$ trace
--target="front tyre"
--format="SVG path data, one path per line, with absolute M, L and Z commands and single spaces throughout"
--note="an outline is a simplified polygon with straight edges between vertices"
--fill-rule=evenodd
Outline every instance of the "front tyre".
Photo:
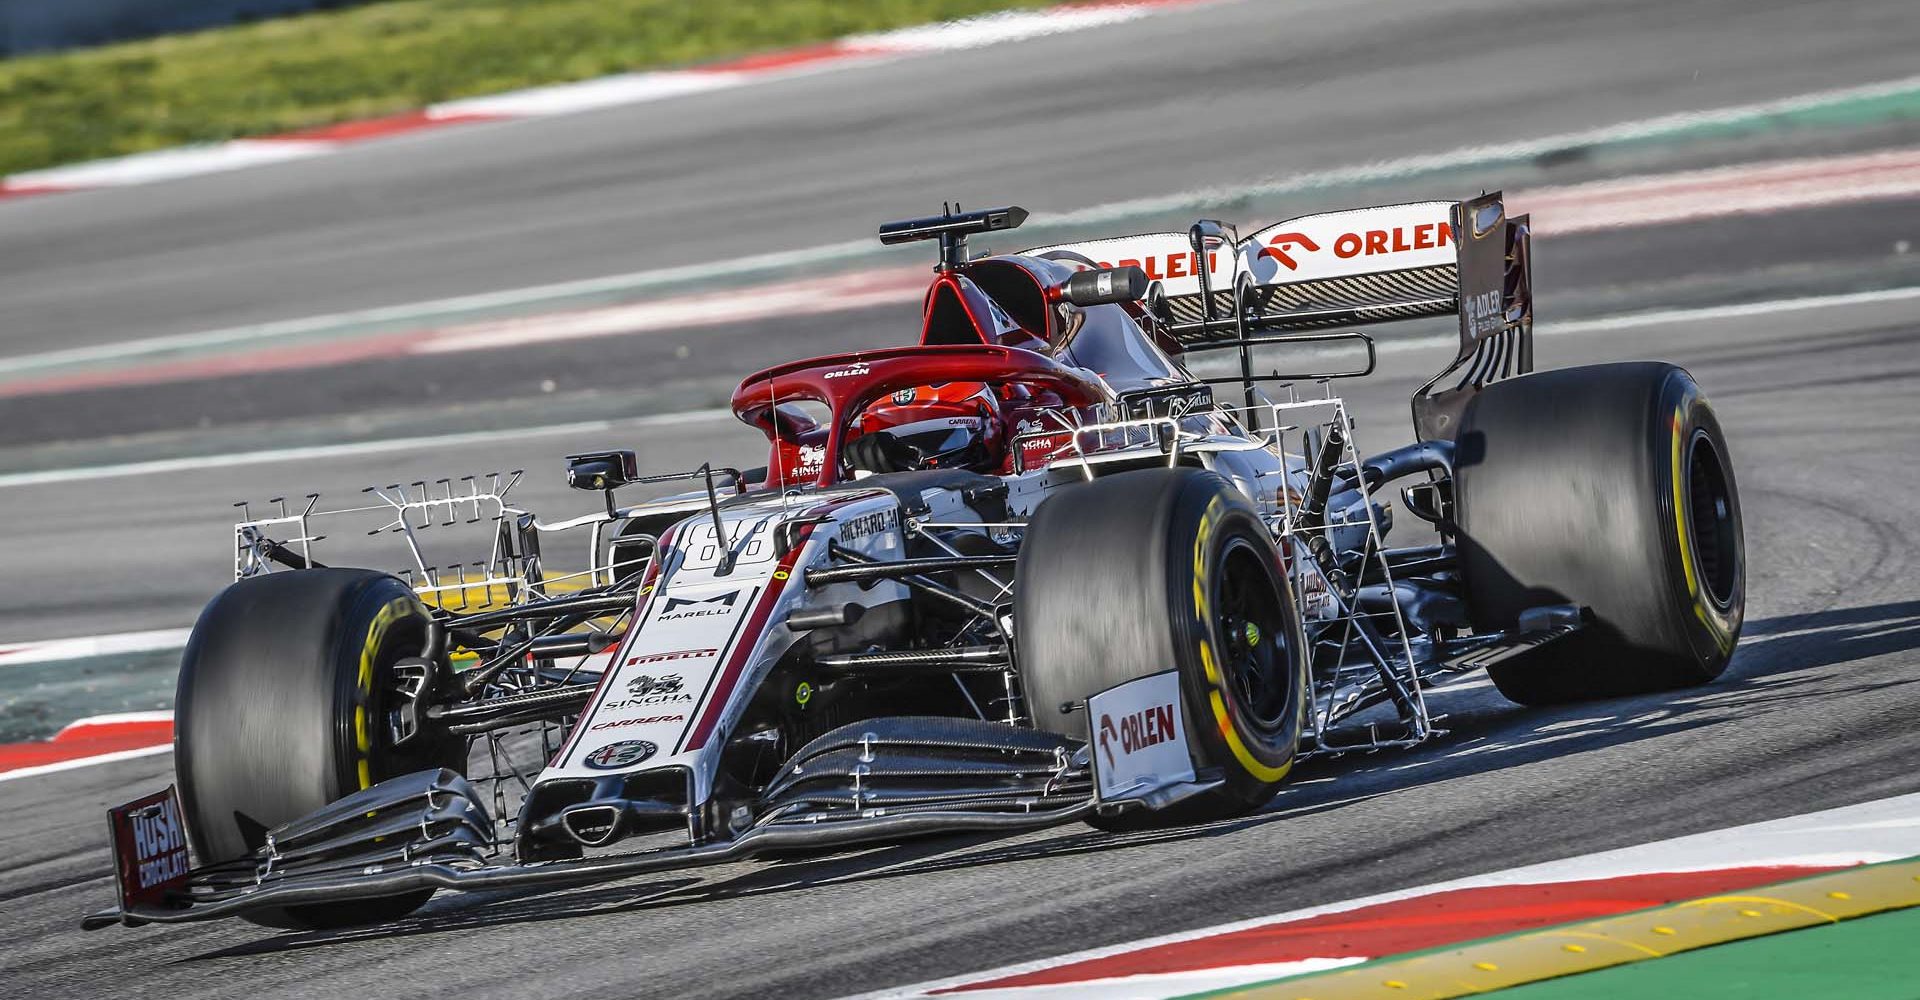
M 316 569 L 264 575 L 238 581 L 216 596 L 199 617 L 184 654 L 177 688 L 175 765 L 190 841 L 202 865 L 243 858 L 262 845 L 267 831 L 389 777 L 440 766 L 464 771 L 465 741 L 455 737 L 435 743 L 427 733 L 404 752 L 389 745 L 387 720 L 394 662 L 422 651 L 430 614 L 411 588 L 391 575 L 360 569 Z M 426 903 L 431 889 L 378 899 L 248 912 L 247 919 L 275 927 L 331 927 L 396 919 Z
M 1267 803 L 1292 766 L 1306 718 L 1307 668 L 1302 630 L 1272 537 L 1244 497 L 1219 475 L 1194 469 L 1154 469 L 1121 473 L 1061 490 L 1038 508 L 1027 526 L 1016 573 L 1015 640 L 1028 708 L 1038 729 L 1089 738 L 1085 699 L 1117 684 L 1174 668 L 1180 675 L 1197 769 L 1216 771 L 1225 785 L 1162 811 L 1091 818 L 1093 825 L 1114 829 L 1204 821 L 1244 814 Z

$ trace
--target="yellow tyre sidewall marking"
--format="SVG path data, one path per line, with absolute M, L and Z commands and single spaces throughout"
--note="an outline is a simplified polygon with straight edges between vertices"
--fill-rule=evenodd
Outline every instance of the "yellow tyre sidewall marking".
M 1226 682 L 1211 649 L 1210 636 L 1211 616 L 1206 584 L 1208 577 L 1208 542 L 1217 523 L 1222 502 L 1218 496 L 1211 499 L 1200 520 L 1193 552 L 1193 594 L 1199 634 L 1198 652 L 1207 682 L 1211 687 L 1208 698 L 1217 729 L 1230 752 L 1248 774 L 1264 783 L 1277 783 L 1290 771 L 1293 761 L 1291 756 L 1277 767 L 1264 764 L 1251 751 L 1234 725 L 1225 700 Z
M 417 614 L 418 602 L 414 598 L 398 597 L 379 609 L 370 624 L 362 645 L 357 680 L 358 697 L 354 710 L 354 734 L 358 783 L 361 789 L 371 787 L 371 724 L 368 713 L 372 698 L 376 656 L 387 632 L 394 623 Z
M 1695 617 L 1702 623 L 1723 655 L 1731 651 L 1730 637 L 1710 613 L 1692 561 L 1692 537 L 1687 526 L 1687 503 L 1682 472 L 1682 448 L 1685 418 L 1684 405 L 1675 407 L 1671 421 L 1671 478 L 1676 531 L 1676 540 L 1689 597 Z

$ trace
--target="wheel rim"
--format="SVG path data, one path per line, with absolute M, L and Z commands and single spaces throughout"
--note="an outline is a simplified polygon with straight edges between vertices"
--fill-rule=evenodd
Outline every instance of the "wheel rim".
M 1729 478 L 1719 452 L 1703 429 L 1694 434 L 1687 452 L 1686 472 L 1688 491 L 1688 538 L 1683 541 L 1692 548 L 1695 563 L 1699 569 L 1703 593 L 1714 606 L 1723 610 L 1730 607 L 1740 575 L 1740 557 Z
M 1281 731 L 1293 711 L 1294 687 L 1292 682 L 1290 639 L 1274 576 L 1259 551 L 1243 539 L 1233 539 L 1222 556 L 1212 604 L 1223 682 L 1235 696 L 1246 724 L 1265 735 Z

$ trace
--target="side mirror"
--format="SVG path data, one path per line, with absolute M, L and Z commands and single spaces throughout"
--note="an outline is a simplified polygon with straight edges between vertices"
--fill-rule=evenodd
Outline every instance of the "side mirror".
M 608 451 L 567 456 L 567 483 L 572 488 L 588 491 L 609 492 L 633 482 L 638 478 L 637 456 L 633 450 L 613 450 Z
M 1075 272 L 1060 288 L 1060 297 L 1076 306 L 1088 306 L 1139 300 L 1148 293 L 1149 280 L 1143 270 L 1135 265 Z

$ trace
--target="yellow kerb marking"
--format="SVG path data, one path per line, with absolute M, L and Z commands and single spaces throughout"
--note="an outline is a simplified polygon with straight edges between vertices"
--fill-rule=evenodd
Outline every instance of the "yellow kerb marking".
M 1920 857 L 1842 871 L 1774 886 L 1753 894 L 1710 897 L 1671 904 L 1654 911 L 1601 918 L 1574 925 L 1470 944 L 1445 954 L 1389 959 L 1355 969 L 1312 973 L 1270 988 L 1251 987 L 1244 996 L 1297 997 L 1303 988 L 1324 1000 L 1392 995 L 1421 995 L 1443 1000 L 1584 971 L 1662 957 L 1669 954 L 1895 910 L 1920 907 Z M 1382 981 L 1413 983 L 1405 994 L 1386 994 Z M 1825 915 L 1800 901 L 1838 900 Z M 1643 943 L 1649 930 L 1661 938 L 1659 951 Z M 1485 976 L 1467 974 L 1457 963 L 1465 961 Z M 1729 920 L 1742 913 L 1761 919 Z M 1650 926 L 1645 921 L 1650 916 L 1665 922 Z
M 1828 922 L 1835 922 L 1840 918 L 1791 899 L 1752 895 L 1714 897 L 1677 904 L 1684 908 L 1709 907 L 1715 905 L 1729 906 L 1742 905 L 1736 912 L 1743 917 L 1760 917 L 1765 915 L 1762 911 L 1752 908 L 1755 904 L 1778 908 L 1782 911 L 1798 911 L 1806 913 Z

